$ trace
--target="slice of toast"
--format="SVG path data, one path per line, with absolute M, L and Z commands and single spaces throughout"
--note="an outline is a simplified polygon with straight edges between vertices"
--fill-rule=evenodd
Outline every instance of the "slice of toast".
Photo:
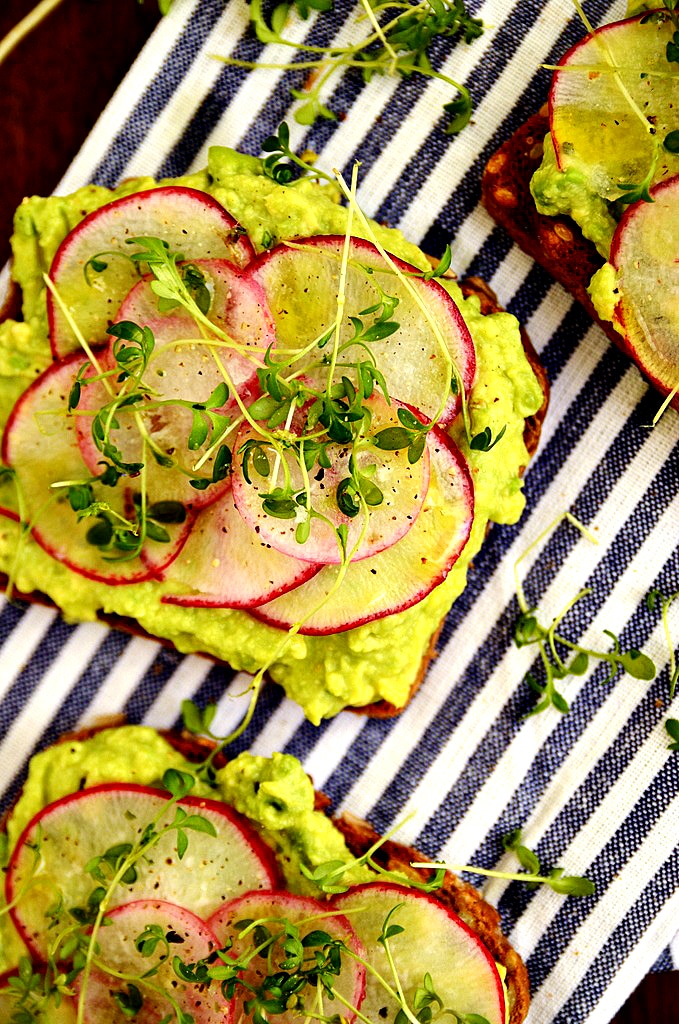
M 509 1011 L 508 1024 L 520 1024 L 526 1017 L 530 1001 L 529 981 L 524 963 L 502 932 L 498 912 L 475 888 L 452 873 L 447 872 L 442 886 L 433 895 L 452 910 L 477 934 L 497 963 L 506 969 L 505 985 L 508 993 Z M 422 880 L 423 873 L 410 867 L 411 862 L 424 859 L 416 849 L 388 840 L 375 852 L 374 859 L 380 866 Z M 369 823 L 345 813 L 332 819 L 342 833 L 349 848 L 355 856 L 362 856 L 380 837 Z M 214 745 L 211 740 L 189 734 L 163 731 L 162 736 L 186 759 L 195 763 L 202 761 L 212 750 Z M 105 728 L 125 723 L 120 717 L 98 726 L 63 735 L 57 742 L 83 740 Z M 330 802 L 325 794 L 316 792 L 316 809 L 328 814 Z M 215 761 L 215 767 L 220 768 L 227 760 L 221 753 Z
M 521 328 L 521 337 L 526 356 L 537 378 L 544 396 L 543 404 L 537 413 L 525 420 L 524 441 L 530 457 L 536 452 L 549 398 L 549 383 L 545 372 L 526 332 Z M 485 282 L 475 276 L 459 282 L 465 298 L 473 295 L 478 298 L 482 313 L 490 314 L 502 311 L 496 296 Z M 136 636 L 151 637 L 167 647 L 172 647 L 171 642 L 161 637 L 153 636 L 143 629 L 135 620 L 124 618 L 118 615 L 101 613 L 99 619 L 113 627 Z M 408 698 L 409 702 L 423 680 L 430 662 L 435 655 L 436 645 L 443 622 L 432 623 L 432 631 L 429 643 L 423 654 L 418 671 L 412 683 Z M 404 708 L 383 700 L 350 710 L 373 717 L 382 718 L 392 717 L 399 714 Z M 30 603 L 39 603 L 54 607 L 54 603 L 43 594 L 36 592 L 29 594 L 14 592 L 14 596 Z M 0 573 L 0 587 L 6 585 L 7 579 Z
M 631 359 L 636 360 L 623 335 L 616 330 L 611 322 L 600 318 L 586 290 L 592 276 L 605 263 L 594 244 L 584 237 L 578 225 L 566 216 L 551 217 L 538 213 L 530 189 L 530 180 L 542 161 L 544 139 L 550 130 L 548 112 L 546 104 L 516 131 L 489 160 L 482 177 L 482 202 L 495 221 L 502 226 L 517 244 L 539 264 L 577 300 L 613 343 Z M 666 391 L 650 379 L 650 384 L 666 395 Z M 679 396 L 675 396 L 672 405 L 679 410 Z M 643 368 L 637 363 L 640 372 L 645 376 Z

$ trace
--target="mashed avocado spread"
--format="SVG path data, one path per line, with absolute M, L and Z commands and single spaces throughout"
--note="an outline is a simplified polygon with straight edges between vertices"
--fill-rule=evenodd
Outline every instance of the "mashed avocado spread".
M 353 859 L 341 834 L 326 815 L 314 809 L 315 795 L 311 782 L 298 761 L 291 755 L 276 753 L 270 758 L 241 753 L 217 773 L 214 790 L 200 783 L 192 792 L 215 799 L 222 799 L 248 818 L 275 852 L 287 889 L 293 892 L 318 896 L 318 889 L 302 875 L 299 866 L 302 862 L 311 869 L 329 861 L 349 862 Z M 21 796 L 7 822 L 9 849 L 13 848 L 27 824 L 43 807 L 71 793 L 106 782 L 133 783 L 158 786 L 165 770 L 171 767 L 190 772 L 194 767 L 152 728 L 141 726 L 123 726 L 104 730 L 84 740 L 69 740 L 50 747 L 33 757 Z M 7 914 L 0 916 L 0 973 L 16 965 L 23 948 Z M 344 876 L 349 884 L 357 884 L 373 877 L 369 869 L 354 865 Z
M 445 581 L 419 603 L 405 611 L 332 636 L 292 636 L 269 672 L 315 724 L 349 706 L 361 706 L 383 698 L 399 707 L 405 703 L 435 629 L 464 587 L 468 566 L 482 543 L 489 522 L 514 523 L 523 510 L 520 473 L 529 460 L 523 440 L 524 420 L 539 410 L 544 396 L 524 354 L 517 321 L 508 314 L 481 315 L 477 298 L 464 299 L 455 282 L 443 281 L 462 313 L 473 338 L 477 355 L 477 375 L 469 403 L 473 436 L 489 427 L 493 438 L 504 428 L 502 439 L 488 452 L 469 450 L 460 415 L 450 431 L 469 462 L 475 489 L 475 518 L 469 542 Z M 280 646 L 284 634 L 239 610 L 188 608 L 161 604 L 161 596 L 173 590 L 172 573 L 163 581 L 114 586 L 92 581 L 64 567 L 27 538 L 18 560 L 19 525 L 5 518 L 0 519 L 0 570 L 10 574 L 18 591 L 47 593 L 70 621 L 94 620 L 100 611 L 133 618 L 152 634 L 169 639 L 181 652 L 204 652 L 246 671 L 255 672 L 267 659 L 273 645 Z M 153 187 L 151 179 L 135 179 L 112 191 L 89 185 L 67 198 L 28 198 L 18 210 L 15 222 L 13 275 L 23 292 L 23 322 L 7 321 L 0 326 L 0 422 L 4 424 L 17 397 L 50 362 L 43 277 L 61 240 L 89 212 L 120 196 Z M 348 211 L 338 204 L 333 190 L 304 180 L 285 188 L 264 175 L 260 161 L 221 147 L 211 149 L 207 170 L 175 181 L 210 193 L 244 226 L 257 252 L 282 240 L 316 234 L 344 234 Z M 420 251 L 395 230 L 375 227 L 381 244 L 395 255 L 424 269 L 429 265 Z M 0 481 L 0 505 L 12 505 L 12 483 Z

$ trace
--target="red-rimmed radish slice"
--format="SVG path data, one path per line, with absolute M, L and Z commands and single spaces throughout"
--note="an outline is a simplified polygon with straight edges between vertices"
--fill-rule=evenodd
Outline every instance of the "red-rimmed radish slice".
M 334 915 L 328 904 L 286 892 L 273 891 L 248 894 L 224 905 L 207 922 L 222 946 L 230 945 L 230 957 L 239 958 L 252 950 L 254 941 L 253 929 L 244 934 L 243 922 L 260 921 L 273 937 L 286 937 L 283 921 L 299 927 L 299 939 L 303 942 L 314 932 L 324 932 L 333 940 L 339 940 L 363 959 L 367 953 L 349 921 L 343 914 Z M 347 954 L 341 953 L 341 972 L 335 977 L 336 992 L 347 1002 L 341 1003 L 324 993 L 324 1014 L 338 1013 L 350 1024 L 357 1018 L 348 1007 L 360 1008 L 365 992 L 365 968 Z M 288 958 L 278 940 L 262 957 L 255 957 L 241 976 L 245 983 L 257 989 L 268 974 L 279 970 L 280 963 Z M 315 990 L 304 990 L 299 995 L 300 1004 L 290 1008 L 290 1013 L 275 1015 L 278 1024 L 291 1024 L 304 1018 L 305 1011 L 314 1010 L 317 994 Z M 236 1020 L 247 1019 L 243 1004 L 250 994 L 248 990 L 238 987 L 235 994 Z M 317 953 L 324 957 L 324 940 L 311 941 L 304 951 L 309 960 Z
M 185 965 L 190 965 L 206 959 L 220 947 L 217 938 L 203 920 L 183 907 L 163 900 L 139 900 L 118 907 L 107 914 L 107 924 L 99 930 L 97 937 L 99 948 L 95 961 L 132 980 L 143 1003 L 132 1019 L 139 1024 L 158 1024 L 160 1020 L 174 1019 L 176 1006 L 196 1024 L 230 1024 L 233 1020 L 233 1003 L 225 999 L 217 983 L 210 986 L 181 980 L 174 970 L 173 959 L 177 955 Z M 130 1016 L 122 1013 L 115 996 L 121 993 L 129 995 L 128 984 L 96 965 L 90 974 L 85 991 L 81 992 L 82 976 L 76 981 L 79 997 L 84 998 L 84 1024 L 118 1024 Z M 158 941 L 153 952 L 146 957 L 138 950 L 136 940 L 150 928 L 158 929 L 168 944 Z M 144 983 L 148 970 L 159 964 L 156 972 Z
M 23 893 L 11 913 L 14 924 L 32 955 L 44 957 L 47 943 L 45 911 L 55 903 L 55 893 L 62 893 L 64 910 L 58 921 L 70 921 L 69 908 L 85 906 L 95 882 L 84 869 L 91 860 L 119 844 L 136 844 L 148 823 L 156 822 L 157 830 L 174 819 L 175 808 L 163 813 L 170 794 L 149 787 L 133 784 L 104 784 L 66 797 L 47 806 L 34 817 L 23 832 L 10 859 L 5 883 L 8 902 Z M 113 894 L 111 907 L 139 899 L 156 898 L 178 903 L 205 919 L 225 901 L 251 890 L 272 888 L 278 875 L 273 855 L 249 824 L 225 803 L 190 796 L 178 802 L 187 815 L 198 815 L 210 822 L 215 834 L 185 828 L 188 845 L 182 859 L 177 854 L 177 831 L 169 831 L 135 863 L 137 878 L 129 884 L 120 884 Z M 35 871 L 35 849 L 40 850 L 39 870 Z
M 354 238 L 351 244 L 346 283 L 346 315 L 341 334 L 343 343 L 355 334 L 348 315 L 361 317 L 367 327 L 373 324 L 376 314 L 362 312 L 380 303 L 385 294 L 399 300 L 390 319 L 400 324 L 398 330 L 384 338 L 370 342 L 369 347 L 379 368 L 384 374 L 390 393 L 420 410 L 431 420 L 444 404 L 441 423 L 450 422 L 459 407 L 460 397 L 452 395 L 450 365 L 443 351 L 444 347 L 454 362 L 467 390 L 475 377 L 476 359 L 472 339 L 457 307 L 444 288 L 435 280 L 424 281 L 417 269 L 396 258 L 391 259 L 406 278 L 397 277 L 370 242 Z M 276 327 L 279 347 L 293 350 L 302 349 L 327 332 L 336 322 L 343 237 L 319 236 L 281 245 L 258 257 L 247 270 L 264 286 Z M 357 345 L 344 352 L 349 363 L 368 356 Z M 313 350 L 305 361 L 309 366 L 329 349 Z
M 679 386 L 679 175 L 651 189 L 652 202 L 638 202 L 627 209 L 617 228 L 612 242 L 610 259 L 618 274 L 619 299 L 615 314 L 624 332 L 627 344 L 635 361 L 656 386 L 668 393 Z
M 227 495 L 200 514 L 179 559 L 175 560 L 171 577 L 173 581 L 191 589 L 189 593 L 162 596 L 163 603 L 192 607 L 217 607 L 250 608 L 288 592 L 312 577 L 320 568 L 311 563 L 292 558 L 273 549 L 245 523 L 235 507 L 231 494 Z
M 216 448 L 205 461 L 200 457 L 213 448 L 221 432 L 241 416 L 236 391 L 247 404 L 260 394 L 259 384 L 253 364 L 238 352 L 221 350 L 216 363 L 209 345 L 199 342 L 186 344 L 173 340 L 157 339 L 144 381 L 152 385 L 154 392 L 135 404 L 119 408 L 110 427 L 110 437 L 126 463 L 146 463 L 146 486 L 150 501 L 172 500 L 196 510 L 217 501 L 230 487 L 230 477 L 210 484 L 204 489 L 197 489 L 190 483 L 192 479 L 212 479 Z M 93 437 L 92 426 L 94 414 L 129 389 L 126 382 L 119 383 L 115 372 L 108 380 L 108 391 L 103 382 L 83 383 L 77 411 L 77 437 L 84 462 L 92 474 L 100 474 L 103 456 Z M 112 342 L 97 355 L 97 372 L 108 373 L 116 367 Z M 189 447 L 196 420 L 204 427 L 205 439 L 196 438 L 196 447 Z M 226 403 L 217 406 L 211 397 L 226 385 L 228 392 Z M 232 445 L 236 435 L 237 423 L 226 443 Z M 213 425 L 209 412 L 221 417 Z M 210 411 L 198 407 L 207 403 Z M 94 371 L 88 371 L 87 377 L 94 376 Z
M 102 550 L 86 539 L 96 520 L 88 517 L 79 522 L 69 502 L 67 487 L 52 488 L 52 483 L 85 481 L 91 476 L 83 461 L 76 433 L 74 417 L 67 412 L 69 394 L 82 359 L 79 353 L 62 362 L 53 364 L 27 389 L 13 408 L 3 436 L 2 457 L 4 464 L 14 469 L 23 498 L 26 521 L 30 524 L 32 537 L 48 554 L 83 576 L 111 584 L 125 584 L 158 577 L 177 555 L 188 535 L 193 521 L 190 512 L 180 523 L 166 524 L 169 542 L 147 540 L 143 546 L 144 559 L 117 560 L 123 552 Z M 129 490 L 121 482 L 114 488 L 95 483 L 92 487 L 94 500 L 106 503 L 118 516 L 128 517 Z
M 373 556 L 396 543 L 412 528 L 424 501 L 429 482 L 429 452 L 426 446 L 421 458 L 411 465 L 405 448 L 394 451 L 358 446 L 353 456 L 358 472 L 383 496 L 378 504 L 379 493 L 370 505 L 367 527 L 362 514 L 352 517 L 344 514 L 338 505 L 338 492 L 350 475 L 349 462 L 352 455 L 352 446 L 329 442 L 326 451 L 331 464 L 326 470 L 314 465 L 309 473 L 310 507 L 323 518 L 312 517 L 309 537 L 301 543 L 297 539 L 297 526 L 307 515 L 301 505 L 295 518 L 279 518 L 265 511 L 262 496 L 281 485 L 286 477 L 282 464 L 278 468 L 275 448 L 260 441 L 268 476 L 259 471 L 257 458 L 249 458 L 246 476 L 242 453 L 247 444 L 261 440 L 261 435 L 246 422 L 241 429 L 234 447 L 233 495 L 238 510 L 245 521 L 259 538 L 290 557 L 323 564 L 338 564 L 342 558 L 336 530 L 342 523 L 348 529 L 347 549 L 351 550 L 360 541 L 354 560 Z M 370 409 L 372 420 L 366 434 L 374 435 L 390 427 L 401 427 L 397 411 L 404 406 L 393 399 L 390 406 L 376 393 L 364 403 Z M 282 453 L 294 494 L 305 494 L 305 484 L 298 458 L 289 450 Z
M 262 364 L 265 351 L 276 342 L 275 329 L 263 288 L 252 276 L 245 273 L 228 260 L 218 259 L 195 259 L 189 265 L 198 269 L 204 277 L 211 299 L 207 318 L 238 344 L 252 350 Z M 147 275 L 135 285 L 124 299 L 116 316 L 116 321 L 129 320 L 142 326 L 149 326 L 156 337 L 166 343 L 171 340 L 203 337 L 204 332 L 187 311 L 177 308 L 164 312 L 159 309 L 159 300 L 151 288 L 153 276 Z
M 422 600 L 435 586 L 444 580 L 466 544 L 473 520 L 474 501 L 472 480 L 465 459 L 447 435 L 435 427 L 430 436 L 431 473 L 427 497 L 413 526 L 398 543 L 368 559 L 350 563 L 340 584 L 336 585 L 339 567 L 325 566 L 310 580 L 289 593 L 271 602 L 252 609 L 251 614 L 270 625 L 286 629 L 303 620 L 299 633 L 310 635 L 324 635 L 343 631 L 406 609 Z
M 128 239 L 147 236 L 159 238 L 168 243 L 171 251 L 181 253 L 186 259 L 211 258 L 227 259 L 243 267 L 253 258 L 253 247 L 232 216 L 207 193 L 181 186 L 164 186 L 117 199 L 90 214 L 68 234 L 57 250 L 50 271 L 50 276 L 62 300 L 86 340 L 93 344 L 104 341 L 107 326 L 111 323 L 123 299 L 139 278 L 139 268 L 126 257 L 141 248 L 127 243 Z M 81 347 L 53 295 L 48 291 L 47 303 L 52 351 L 58 359 Z M 97 259 L 96 267 L 89 261 Z
M 388 940 L 405 999 L 411 1008 L 417 988 L 422 988 L 425 975 L 431 975 L 432 986 L 443 1005 L 460 1017 L 475 1014 L 486 1019 L 489 1024 L 505 1024 L 505 996 L 499 973 L 491 955 L 479 938 L 454 912 L 432 896 L 391 883 L 374 883 L 359 886 L 333 898 L 333 905 L 347 915 L 366 948 L 368 963 L 391 984 L 393 977 L 384 946 L 379 940 L 388 916 L 390 925 L 403 929 Z M 371 1021 L 394 1020 L 400 1006 L 372 973 L 368 973 L 366 994 L 360 1012 Z
M 589 181 L 593 192 L 610 201 L 621 196 L 621 185 L 639 183 L 645 179 L 654 155 L 654 140 L 645 126 L 639 112 L 653 124 L 656 137 L 662 141 L 670 131 L 679 129 L 679 105 L 677 101 L 677 86 L 666 57 L 666 46 L 672 39 L 674 28 L 669 16 L 651 17 L 645 12 L 635 17 L 603 26 L 571 48 L 559 62 L 560 69 L 554 73 L 550 94 L 550 128 L 560 170 L 572 168 Z M 653 180 L 659 181 L 679 171 L 679 155 L 671 153 L 660 145 Z

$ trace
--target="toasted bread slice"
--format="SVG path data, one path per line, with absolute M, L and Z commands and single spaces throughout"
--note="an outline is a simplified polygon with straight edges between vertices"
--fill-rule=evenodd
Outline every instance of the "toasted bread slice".
M 530 457 L 536 452 L 549 398 L 549 381 L 527 334 L 522 327 L 521 336 L 526 356 L 539 382 L 544 398 L 541 408 L 525 421 L 524 441 Z M 485 282 L 475 276 L 459 282 L 465 297 L 473 295 L 479 299 L 481 311 L 485 314 L 501 312 L 496 296 Z M 136 636 L 151 637 L 167 647 L 172 647 L 172 643 L 164 638 L 151 635 L 134 620 L 111 614 L 100 613 L 99 619 L 113 627 Z M 432 624 L 432 631 L 429 643 L 423 654 L 417 674 L 413 680 L 408 699 L 410 700 L 425 677 L 430 661 L 435 656 L 437 639 L 443 626 L 442 622 Z M 371 717 L 384 718 L 397 716 L 404 708 L 382 700 L 360 707 L 350 709 Z M 38 603 L 54 607 L 54 603 L 43 594 L 36 592 L 25 594 L 14 590 L 14 596 L 30 603 Z M 8 579 L 0 573 L 0 587 L 6 585 Z
M 636 362 L 635 357 L 622 334 L 617 331 L 611 322 L 600 318 L 587 291 L 592 276 L 605 263 L 594 244 L 584 237 L 578 225 L 566 216 L 551 217 L 538 213 L 530 189 L 530 180 L 542 161 L 544 139 L 550 130 L 547 105 L 530 118 L 504 143 L 489 160 L 482 179 L 482 202 L 495 221 L 507 231 L 517 244 L 539 264 L 575 298 L 618 348 Z M 675 396 L 672 405 L 679 410 L 679 396 Z M 657 383 L 650 379 L 651 384 L 657 388 Z M 640 372 L 645 373 L 637 362 Z
M 434 896 L 451 909 L 477 934 L 497 963 L 507 970 L 504 982 L 508 993 L 509 1011 L 509 1024 L 520 1024 L 526 1017 L 530 1001 L 530 991 L 527 971 L 521 958 L 501 931 L 499 914 L 495 908 L 485 900 L 475 888 L 448 871 L 445 876 L 443 887 L 435 892 Z M 388 870 L 396 870 L 410 877 L 422 879 L 422 872 L 410 867 L 411 862 L 424 859 L 416 849 L 388 840 L 376 852 L 373 859 Z M 346 813 L 332 819 L 342 833 L 349 848 L 356 857 L 362 855 L 378 840 L 379 834 L 366 822 Z M 163 732 L 165 739 L 188 760 L 196 763 L 204 759 L 215 746 L 210 740 L 185 733 Z M 123 718 L 115 718 L 95 727 L 62 736 L 58 742 L 86 739 L 103 728 L 123 724 Z M 328 813 L 330 802 L 325 794 L 316 792 L 316 809 Z M 216 768 L 223 765 L 226 759 L 220 754 L 215 763 Z

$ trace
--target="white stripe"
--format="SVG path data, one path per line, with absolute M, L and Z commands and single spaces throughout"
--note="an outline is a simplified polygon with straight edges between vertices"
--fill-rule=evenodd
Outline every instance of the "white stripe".
M 146 638 L 134 637 L 126 647 L 97 691 L 88 707 L 81 717 L 78 728 L 99 723 L 113 712 L 117 712 L 121 710 L 156 656 L 159 648 L 157 643 Z
M 350 748 L 360 742 L 360 737 L 366 724 L 366 720 L 362 715 L 348 713 L 337 717 L 332 721 L 304 761 L 304 767 L 314 781 L 317 788 L 322 789 L 330 776 L 335 770 Z
M 260 756 L 271 756 L 272 753 L 283 750 L 297 730 L 304 724 L 305 717 L 300 706 L 285 698 L 259 733 L 251 746 L 252 752 Z
M 14 629 L 0 648 L 0 696 L 4 693 L 15 680 L 32 656 L 58 614 L 54 610 L 38 605 L 32 605 L 26 611 Z
M 183 659 L 148 709 L 143 720 L 145 724 L 158 728 L 168 728 L 172 726 L 179 715 L 182 701 L 186 699 L 191 699 L 214 665 L 206 658 L 192 655 Z
M 43 677 L 40 685 L 26 701 L 0 744 L 0 765 L 5 766 L 0 793 L 4 793 L 7 784 L 11 781 L 14 772 L 32 750 L 37 738 L 44 732 L 72 690 L 81 674 L 101 643 L 105 627 L 90 623 L 82 626 L 73 632 Z

